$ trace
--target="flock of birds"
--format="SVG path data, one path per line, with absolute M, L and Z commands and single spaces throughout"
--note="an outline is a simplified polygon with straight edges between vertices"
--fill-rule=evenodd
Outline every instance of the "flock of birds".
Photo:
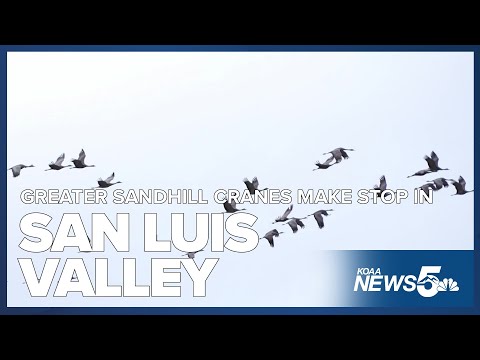
M 325 225 L 324 220 L 324 216 L 329 216 L 332 209 L 325 210 L 321 209 L 304 217 L 299 218 L 290 216 L 293 209 L 293 204 L 290 204 L 283 214 L 277 217 L 272 224 L 281 223 L 290 227 L 293 233 L 297 233 L 300 227 L 302 230 L 305 226 L 303 221 L 309 217 L 313 216 L 319 228 L 323 229 Z M 474 190 L 466 190 L 466 182 L 462 176 L 459 176 L 458 180 L 448 179 L 441 177 L 428 181 L 423 185 L 418 188 L 428 193 L 431 190 L 436 191 L 449 186 L 449 182 L 455 187 L 456 193 L 451 195 L 464 195 Z M 85 164 L 86 153 L 82 148 L 77 159 L 70 159 L 73 164 L 63 165 L 65 158 L 64 152 L 59 156 L 55 162 L 51 162 L 45 171 L 54 170 L 58 171 L 66 168 L 75 169 L 79 169 L 96 166 Z M 340 164 L 343 159 L 349 159 L 348 151 L 354 151 L 354 149 L 348 149 L 339 147 L 322 155 L 330 155 L 323 163 L 318 161 L 314 164 L 318 167 L 312 170 L 325 170 L 336 164 Z M 439 167 L 439 159 L 433 150 L 429 156 L 423 156 L 428 165 L 427 169 L 420 170 L 407 177 L 422 176 L 440 171 L 450 169 Z M 268 189 L 269 188 L 259 189 L 259 182 L 256 176 L 250 182 L 246 177 L 243 182 L 251 195 Z M 97 180 L 98 186 L 93 188 L 107 188 L 113 185 L 121 183 L 120 181 L 112 182 L 116 173 L 113 173 L 105 179 L 100 178 Z M 283 233 L 274 228 L 266 233 L 262 238 L 267 239 L 271 247 L 274 247 L 274 238 L 279 237 Z M 387 189 L 386 177 L 383 174 L 380 178 L 379 185 L 375 185 L 372 189 L 379 190 L 376 196 L 381 196 Z M 226 213 L 233 213 L 247 209 L 238 209 L 234 200 L 230 201 L 226 200 L 223 205 Z M 6 171 L 12 171 L 13 177 L 18 177 L 23 169 L 35 166 L 31 165 L 17 164 Z M 200 250 L 195 252 L 190 252 L 183 254 L 193 259 L 196 253 L 204 250 Z
M 333 211 L 333 209 L 321 209 L 304 217 L 289 217 L 293 209 L 293 204 L 291 204 L 282 215 L 276 218 L 273 224 L 282 222 L 282 225 L 288 225 L 294 234 L 305 227 L 304 220 L 311 216 L 313 216 L 320 230 L 324 228 L 324 216 L 330 216 L 329 212 Z M 442 177 L 427 181 L 425 184 L 417 188 L 427 193 L 431 190 L 436 191 L 449 186 L 449 182 L 455 187 L 456 193 L 451 195 L 464 195 L 474 190 L 466 190 L 466 182 L 462 176 L 459 176 L 458 180 L 448 179 Z M 348 151 L 354 151 L 354 149 L 348 149 L 340 147 L 322 155 L 331 155 L 323 162 L 318 161 L 314 164 L 318 167 L 312 170 L 325 170 L 334 165 L 341 163 L 342 159 L 349 159 Z M 439 158 L 433 150 L 429 156 L 425 155 L 424 158 L 428 164 L 428 168 L 420 170 L 409 176 L 407 178 L 415 176 L 422 176 L 444 170 L 450 170 L 446 168 L 439 167 Z M 257 191 L 263 191 L 269 188 L 259 189 L 259 180 L 255 177 L 250 181 L 244 178 L 244 182 L 250 194 L 254 194 Z M 385 176 L 381 175 L 379 184 L 372 188 L 377 191 L 377 197 L 380 197 L 387 190 L 387 184 Z M 283 233 L 274 228 L 266 233 L 262 238 L 267 239 L 271 247 L 274 247 L 274 238 L 278 237 Z M 247 209 L 238 209 L 234 200 L 230 202 L 226 201 L 223 206 L 228 214 Z M 384 194 L 384 196 L 390 195 L 396 191 L 392 191 Z

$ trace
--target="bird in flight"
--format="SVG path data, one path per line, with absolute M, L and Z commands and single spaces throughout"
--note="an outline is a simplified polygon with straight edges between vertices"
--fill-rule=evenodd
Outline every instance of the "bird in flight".
M 331 154 L 331 156 L 326 162 L 328 161 L 329 162 L 333 160 L 334 158 L 336 161 L 336 163 L 340 163 L 342 161 L 342 157 L 344 159 L 349 159 L 349 157 L 346 151 L 354 151 L 354 149 L 348 149 L 341 147 L 340 147 L 325 153 L 323 155 Z
M 417 188 L 418 189 L 423 191 L 428 194 L 431 188 L 433 191 L 437 191 L 438 190 L 435 185 L 434 183 L 427 183 Z
M 119 181 L 112 183 L 112 181 L 115 175 L 114 171 L 111 175 L 104 180 L 100 178 L 97 180 L 98 186 L 93 188 L 107 188 L 111 186 L 122 182 L 120 181 Z
M 73 162 L 74 165 L 75 166 L 70 169 L 78 168 L 93 167 L 95 167 L 95 165 L 86 165 L 85 163 L 85 159 L 86 155 L 83 149 L 82 149 L 79 154 L 79 155 L 78 159 L 72 159 L 71 162 Z
M 327 212 L 330 211 L 334 211 L 331 209 L 329 210 L 319 210 L 307 216 L 307 217 L 312 216 L 314 216 L 315 221 L 316 221 L 318 226 L 320 229 L 324 228 L 324 223 L 323 214 L 324 216 L 328 216 L 331 215 Z
M 275 224 L 277 222 L 286 222 L 284 221 L 291 219 L 288 217 L 291 212 L 292 212 L 293 208 L 293 204 L 291 204 L 285 211 L 282 216 L 277 217 L 273 223 L 271 224 Z
M 459 176 L 459 177 L 458 181 L 451 179 L 450 180 L 455 188 L 456 189 L 456 193 L 451 195 L 463 195 L 470 192 L 472 192 L 475 190 L 466 190 L 466 182 L 462 176 Z
M 274 247 L 274 237 L 280 237 L 278 236 L 284 232 L 278 232 L 278 230 L 274 229 L 266 233 L 262 238 L 266 238 L 268 241 L 271 247 Z
M 245 208 L 241 209 L 239 209 L 236 207 L 236 203 L 234 199 L 232 199 L 231 202 L 225 201 L 223 205 L 226 213 L 232 213 L 240 211 L 246 210 Z
M 442 177 L 436 179 L 427 181 L 427 183 L 433 183 L 435 186 L 435 191 L 439 190 L 443 188 L 448 188 L 449 186 L 448 180 Z
M 314 171 L 322 169 L 327 169 L 332 166 L 338 163 L 336 162 L 335 161 L 332 165 L 331 162 L 333 161 L 334 157 L 331 157 L 326 160 L 326 161 L 322 163 L 319 161 L 318 161 L 314 164 L 318 167 L 312 170 Z
M 53 170 L 60 170 L 64 168 L 71 167 L 73 166 L 71 165 L 62 165 L 63 162 L 65 158 L 65 153 L 62 153 L 57 159 L 55 162 L 51 162 L 49 165 L 49 169 L 44 170 L 46 171 Z
M 192 252 L 188 252 L 182 255 L 182 256 L 186 256 L 191 259 L 194 259 L 195 258 L 195 254 L 204 250 L 203 249 L 196 251 Z
M 432 172 L 436 172 L 442 170 L 450 170 L 447 168 L 440 168 L 438 164 L 439 163 L 439 159 L 435 152 L 433 150 L 430 155 L 430 156 L 425 155 L 424 158 L 427 162 L 429 168 Z
M 18 164 L 6 170 L 8 171 L 12 170 L 13 177 L 17 177 L 19 176 L 22 169 L 30 167 L 34 167 L 34 165 L 30 165 Z
M 305 224 L 300 220 L 305 219 L 306 219 L 306 217 L 304 218 L 293 218 L 286 223 L 281 224 L 284 225 L 289 225 L 292 230 L 293 233 L 297 233 L 299 229 L 297 228 L 299 227 L 303 229 L 305 226 Z
M 415 176 L 423 176 L 432 172 L 432 170 L 428 169 L 423 169 L 425 170 L 420 170 L 413 174 L 406 177 L 409 178 Z
M 248 190 L 251 195 L 254 195 L 256 191 L 261 191 L 268 190 L 268 188 L 260 189 L 258 189 L 259 183 L 257 177 L 254 177 L 251 182 L 246 178 L 244 178 L 243 182 L 244 182 Z

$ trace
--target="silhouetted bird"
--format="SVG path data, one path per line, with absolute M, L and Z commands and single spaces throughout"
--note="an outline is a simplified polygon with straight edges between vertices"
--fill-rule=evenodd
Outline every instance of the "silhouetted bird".
M 436 191 L 437 189 L 435 185 L 436 184 L 431 183 L 427 183 L 417 188 L 423 191 L 428 194 L 429 193 L 429 189 L 433 189 L 431 190 Z
M 329 152 L 322 154 L 324 155 L 331 154 L 332 156 L 328 159 L 326 160 L 329 162 L 333 160 L 334 158 L 336 161 L 336 163 L 338 163 L 342 161 L 342 157 L 344 159 L 349 159 L 349 157 L 346 151 L 354 151 L 354 149 L 348 149 L 341 147 L 339 147 Z
M 327 216 L 329 216 L 328 211 L 334 211 L 331 209 L 329 210 L 319 210 L 307 216 L 314 216 L 315 219 L 319 228 L 322 229 L 324 226 L 324 220 L 322 215 Z
M 298 231 L 298 227 L 302 228 L 302 230 L 305 226 L 303 222 L 300 220 L 305 219 L 306 219 L 306 217 L 304 218 L 293 218 L 286 223 L 281 224 L 284 225 L 289 225 L 293 232 L 293 233 L 297 233 Z
M 283 233 L 284 232 L 279 232 L 275 229 L 273 229 L 265 234 L 262 238 L 266 238 L 268 241 L 271 247 L 274 247 L 274 237 L 278 237 L 279 235 Z
M 71 167 L 73 166 L 71 165 L 62 165 L 63 162 L 65 158 L 65 154 L 63 152 L 57 159 L 55 162 L 51 162 L 49 165 L 50 168 L 45 170 L 45 171 L 52 170 L 60 170 L 64 168 Z
M 79 154 L 79 155 L 78 159 L 73 159 L 71 160 L 75 166 L 71 169 L 76 168 L 95 167 L 95 165 L 86 165 L 85 163 L 85 159 L 86 155 L 83 149 L 82 149 Z
M 253 195 L 255 194 L 255 191 L 263 191 L 268 189 L 269 188 L 259 189 L 258 190 L 259 183 L 257 177 L 254 177 L 251 182 L 246 178 L 245 177 L 244 182 L 250 194 Z
M 411 175 L 407 176 L 407 178 L 415 176 L 423 176 L 432 172 L 433 171 L 429 169 L 425 169 L 423 170 L 417 171 L 417 172 Z
M 450 170 L 447 168 L 441 168 L 438 166 L 439 160 L 439 158 L 438 157 L 434 151 L 432 151 L 430 157 L 426 155 L 424 157 L 425 161 L 426 160 L 430 170 L 433 172 L 436 172 L 440 170 Z
M 449 186 L 448 180 L 442 177 L 443 178 L 439 178 L 432 180 L 427 181 L 427 183 L 432 183 L 435 185 L 435 189 L 436 191 L 442 189 L 443 187 L 448 188 Z
M 236 203 L 235 200 L 232 199 L 232 200 L 229 204 L 228 200 L 223 203 L 225 204 L 223 204 L 226 211 L 226 213 L 232 213 L 244 210 L 246 210 L 245 208 L 241 209 L 239 209 L 236 207 Z
M 448 179 L 452 182 L 452 184 L 456 189 L 456 193 L 451 195 L 463 195 L 470 192 L 472 192 L 475 190 L 468 190 L 468 191 L 465 189 L 466 183 L 463 177 L 461 175 L 458 180 L 458 181 L 452 179 Z
M 318 161 L 314 164 L 318 167 L 315 169 L 313 169 L 313 171 L 323 169 L 327 169 L 332 166 L 338 163 L 336 162 L 335 161 L 332 165 L 331 162 L 332 162 L 334 158 L 332 157 L 331 157 L 328 159 L 323 163 L 322 163 L 319 161 Z
M 188 252 L 182 255 L 183 256 L 188 256 L 188 258 L 193 259 L 195 258 L 195 254 L 204 250 L 203 249 L 196 251 L 192 252 Z
M 274 222 L 272 223 L 275 224 L 277 222 L 283 222 L 291 218 L 288 217 L 291 212 L 292 212 L 293 208 L 293 204 L 291 204 L 284 213 L 284 214 L 276 218 Z
M 19 176 L 22 169 L 30 167 L 34 167 L 34 165 L 29 165 L 19 164 L 7 169 L 7 171 L 11 170 L 14 178 Z
M 98 185 L 99 186 L 94 188 L 107 188 L 113 185 L 121 183 L 121 181 L 119 181 L 112 183 L 112 181 L 115 175 L 114 171 L 111 175 L 104 180 L 103 181 L 100 177 L 97 181 Z

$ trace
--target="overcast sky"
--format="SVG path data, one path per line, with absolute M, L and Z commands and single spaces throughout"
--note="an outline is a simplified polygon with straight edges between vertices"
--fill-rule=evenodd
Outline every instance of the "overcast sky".
M 383 249 L 473 249 L 473 194 L 453 196 L 454 186 L 434 193 L 434 204 L 413 205 L 413 193 L 400 204 L 356 204 L 356 191 L 373 187 L 384 174 L 389 188 L 411 190 L 436 177 L 465 178 L 468 189 L 473 189 L 473 53 L 379 52 L 352 53 L 344 52 L 232 52 L 60 53 L 8 53 L 8 167 L 21 163 L 37 167 L 24 169 L 19 177 L 8 176 L 8 306 L 328 306 L 342 303 L 331 290 L 338 264 L 330 250 Z M 182 252 L 143 254 L 143 213 L 158 212 L 159 238 L 170 238 L 170 213 L 185 213 L 185 234 L 192 239 L 195 235 L 195 213 L 224 212 L 223 206 L 215 203 L 211 195 L 219 188 L 244 190 L 243 177 L 258 177 L 261 188 L 296 189 L 353 189 L 352 205 L 298 205 L 295 200 L 292 216 L 303 217 L 319 209 L 334 209 L 321 231 L 312 217 L 305 220 L 306 227 L 293 235 L 288 227 L 272 223 L 288 206 L 280 204 L 240 205 L 259 218 L 253 228 L 262 236 L 273 228 L 287 232 L 275 240 L 275 249 L 263 238 L 255 250 L 247 254 L 202 252 L 195 258 L 199 266 L 205 258 L 220 258 L 208 281 L 206 298 L 192 298 L 192 281 L 182 269 L 182 298 L 83 298 L 77 293 L 64 298 L 51 298 L 59 273 L 55 278 L 48 298 L 30 298 L 16 258 L 32 257 L 40 275 L 46 257 L 59 257 L 58 253 L 29 254 L 17 247 L 23 237 L 18 225 L 26 213 L 39 211 L 54 217 L 48 228 L 54 235 L 63 213 L 79 212 L 88 230 L 93 212 L 105 212 L 115 223 L 115 213 L 130 212 L 130 254 L 117 253 L 107 241 L 105 254 L 78 254 L 76 249 L 67 249 L 62 258 L 83 256 L 94 283 L 94 257 L 109 257 L 109 283 L 122 285 L 122 257 L 138 258 L 138 284 L 150 284 L 150 257 L 178 257 Z M 209 205 L 26 205 L 19 202 L 22 189 L 92 188 L 99 177 L 106 178 L 114 171 L 119 184 L 109 189 L 190 188 L 203 189 Z M 91 168 L 44 172 L 49 163 L 65 152 L 65 165 L 84 148 L 87 164 L 97 165 Z M 353 148 L 349 158 L 327 170 L 312 171 L 317 160 L 326 160 L 324 153 L 338 147 Z M 423 157 L 433 151 L 440 157 L 439 166 L 451 169 L 422 177 L 406 177 L 428 166 Z

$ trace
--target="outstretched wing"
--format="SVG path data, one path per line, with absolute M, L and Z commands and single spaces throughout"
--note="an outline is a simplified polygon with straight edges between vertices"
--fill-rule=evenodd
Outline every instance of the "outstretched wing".
M 437 167 L 438 165 L 439 159 L 435 152 L 433 151 L 432 150 L 430 157 L 434 162 Z
M 386 179 L 385 176 L 382 176 L 380 179 L 380 187 L 379 185 L 380 190 L 385 191 L 387 187 Z
M 300 226 L 302 228 L 306 227 L 305 226 L 303 222 L 299 219 L 294 219 L 296 220 L 296 224 Z
M 323 164 L 324 165 L 328 165 L 334 160 L 334 156 L 333 155 L 331 156 L 327 159 L 325 161 Z
M 458 181 L 464 188 L 466 184 L 466 182 L 462 176 L 459 176 L 459 181 Z
M 231 204 L 227 202 L 229 201 L 225 201 L 223 205 L 225 210 L 228 212 L 232 212 L 230 211 L 234 209 L 231 208 Z
M 341 162 L 342 160 L 342 155 L 341 151 L 335 150 L 334 152 L 333 150 L 333 154 L 332 152 L 334 159 L 335 157 L 336 162 Z
M 320 212 L 316 212 L 315 214 L 314 212 L 314 217 L 320 229 L 322 229 L 324 226 L 324 220 L 322 214 Z
M 106 183 L 110 183 L 113 179 L 115 175 L 114 171 L 111 175 L 104 180 Z
M 55 162 L 55 165 L 60 166 L 63 162 L 65 157 L 65 153 L 62 153 L 57 159 Z
M 424 158 L 425 161 L 426 159 L 429 169 L 431 170 L 435 170 L 437 166 L 437 165 L 434 160 L 430 157 L 425 155 Z
M 293 204 L 291 204 L 284 213 L 281 218 L 287 218 L 292 211 L 293 209 Z
M 236 203 L 234 199 L 232 199 L 230 205 L 231 203 L 232 208 L 235 209 L 236 209 Z
M 79 154 L 78 160 L 83 163 L 84 163 L 84 162 L 86 155 L 83 149 L 82 149 Z
M 298 230 L 298 229 L 295 219 L 293 219 L 289 221 L 288 224 L 292 230 L 294 232 L 292 233 L 296 233 Z
M 252 179 L 252 183 L 255 189 L 258 189 L 259 183 L 257 177 L 255 177 Z
M 349 157 L 347 153 L 342 149 L 341 148 L 340 152 L 344 159 L 349 159 Z

